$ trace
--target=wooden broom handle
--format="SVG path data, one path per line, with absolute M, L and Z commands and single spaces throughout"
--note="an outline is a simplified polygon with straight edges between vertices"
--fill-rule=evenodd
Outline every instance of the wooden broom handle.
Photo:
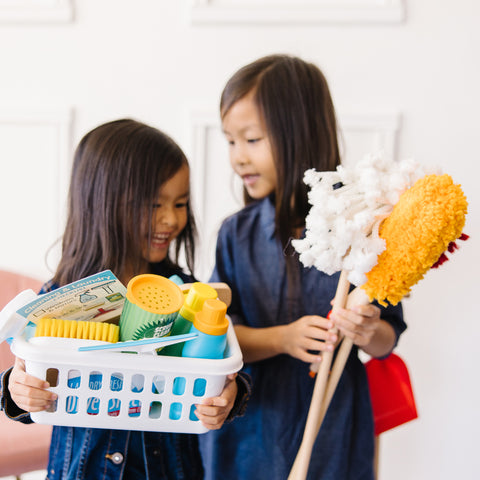
M 333 352 L 323 352 L 320 368 L 317 374 L 305 428 L 301 444 L 287 480 L 303 480 L 306 478 L 310 461 L 312 449 L 318 432 L 321 409 L 326 387 L 328 377 L 333 357 Z M 334 312 L 338 308 L 343 308 L 346 304 L 350 284 L 347 277 L 349 272 L 342 271 L 338 282 L 332 311 Z M 336 328 L 331 330 L 336 332 Z
M 317 419 L 317 424 L 312 434 L 313 435 L 317 436 L 341 376 L 353 345 L 352 339 L 344 338 L 340 346 L 327 383 L 326 390 Z M 366 305 L 370 302 L 366 294 L 363 289 L 356 287 L 348 296 L 346 304 L 346 308 L 350 308 L 356 305 Z M 300 474 L 298 465 L 295 465 L 296 461 L 292 470 L 296 475 Z M 293 476 L 292 479 L 302 479 L 306 477 Z
M 345 337 L 342 341 L 335 359 L 328 382 L 325 395 L 324 397 L 317 427 L 317 435 L 320 428 L 341 376 L 350 353 L 353 343 L 350 338 Z M 371 302 L 364 290 L 357 286 L 348 296 L 346 306 L 347 309 L 357 305 L 367 305 Z

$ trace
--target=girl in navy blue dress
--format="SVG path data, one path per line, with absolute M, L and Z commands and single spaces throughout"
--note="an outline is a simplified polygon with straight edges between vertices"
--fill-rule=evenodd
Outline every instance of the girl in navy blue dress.
M 211 280 L 229 283 L 232 290 L 232 301 L 229 313 L 233 320 L 248 372 L 253 380 L 252 394 L 245 416 L 217 432 L 209 432 L 200 440 L 207 480 L 286 480 L 300 445 L 315 381 L 309 375 L 310 363 L 321 361 L 321 352 L 335 349 L 338 337 L 329 331 L 334 325 L 344 335 L 353 339 L 354 346 L 314 446 L 308 476 L 312 480 L 373 480 L 374 435 L 372 413 L 365 369 L 357 354 L 359 348 L 378 358 L 391 352 L 405 327 L 401 306 L 382 308 L 375 304 L 340 310 L 335 317 L 326 320 L 338 281 L 338 274 L 329 276 L 313 268 L 302 267 L 290 244 L 291 238 L 302 238 L 309 206 L 303 176 L 307 169 L 314 168 L 319 171 L 334 170 L 340 162 L 335 111 L 325 77 L 315 65 L 289 55 L 272 55 L 257 60 L 236 72 L 227 83 L 221 96 L 220 111 L 223 131 L 228 142 L 231 167 L 243 179 L 245 208 L 224 221 L 219 232 L 216 253 L 216 266 Z

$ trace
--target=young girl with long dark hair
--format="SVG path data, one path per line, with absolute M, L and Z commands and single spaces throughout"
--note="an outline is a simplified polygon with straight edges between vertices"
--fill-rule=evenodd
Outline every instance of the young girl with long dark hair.
M 169 277 L 176 274 L 186 282 L 193 282 L 195 223 L 190 203 L 189 165 L 184 153 L 172 139 L 159 130 L 131 119 L 122 119 L 103 124 L 86 134 L 76 148 L 69 191 L 68 214 L 63 240 L 62 256 L 53 279 L 42 288 L 41 294 L 109 268 L 126 285 L 133 276 L 151 273 Z M 129 479 L 199 480 L 203 478 L 203 469 L 198 447 L 197 435 L 53 426 L 47 476 L 48 480 L 99 479 Z M 17 358 L 13 368 L 3 373 L 0 379 L 1 406 L 9 417 L 24 423 L 31 423 L 29 413 L 46 409 L 55 399 L 46 382 L 27 374 L 23 360 Z M 219 429 L 231 411 L 237 392 L 237 385 L 232 374 L 219 397 L 206 399 L 196 410 L 197 417 L 209 429 Z M 183 250 L 189 271 L 185 274 L 179 265 L 178 258 Z
M 248 408 L 244 417 L 216 432 L 209 432 L 200 439 L 207 480 L 227 478 L 231 480 L 255 479 L 286 480 L 300 445 L 315 381 L 309 375 L 310 363 L 321 361 L 321 352 L 334 349 L 338 338 L 330 330 L 334 325 L 355 344 L 313 449 L 308 478 L 318 480 L 373 480 L 373 419 L 365 370 L 357 355 L 359 348 L 376 357 L 387 355 L 394 347 L 405 326 L 400 305 L 384 309 L 374 304 L 341 311 L 334 317 L 327 319 L 338 280 L 338 275 L 329 276 L 313 268 L 303 268 L 290 244 L 290 239 L 302 237 L 309 208 L 306 186 L 303 181 L 304 172 L 311 168 L 321 171 L 334 170 L 340 162 L 335 111 L 326 79 L 317 66 L 290 55 L 271 55 L 259 59 L 238 70 L 227 83 L 221 96 L 220 111 L 223 131 L 229 145 L 230 162 L 234 171 L 243 181 L 246 207 L 224 221 L 219 232 L 216 253 L 216 263 L 212 281 L 228 282 L 232 290 L 232 303 L 229 309 L 246 363 L 245 370 L 252 376 L 253 386 Z

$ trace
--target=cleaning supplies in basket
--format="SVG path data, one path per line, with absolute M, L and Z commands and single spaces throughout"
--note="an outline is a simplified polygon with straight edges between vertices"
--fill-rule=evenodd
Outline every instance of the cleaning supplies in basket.
M 42 295 L 37 295 L 32 290 L 15 298 L 0 313 L 0 341 L 11 338 L 11 351 L 20 358 L 24 359 L 27 373 L 50 382 L 50 390 L 59 396 L 52 409 L 31 413 L 32 420 L 37 423 L 96 428 L 187 433 L 204 433 L 208 431 L 194 414 L 195 406 L 205 398 L 219 395 L 224 387 L 227 375 L 238 371 L 243 365 L 241 351 L 232 326 L 228 326 L 227 345 L 222 347 L 223 355 L 217 360 L 163 356 L 147 354 L 156 348 L 178 341 L 191 342 L 200 335 L 195 333 L 110 343 L 106 341 L 110 337 L 102 335 L 97 338 L 97 329 L 103 330 L 101 319 L 113 319 L 112 313 L 103 313 L 83 308 L 82 300 L 99 303 L 103 300 L 103 310 L 110 310 L 109 303 L 115 306 L 115 318 L 119 320 L 127 290 L 111 271 L 104 271 Z M 230 303 L 231 292 L 227 284 L 212 284 L 220 297 Z M 181 285 L 179 308 L 193 284 Z M 83 329 L 78 327 L 85 319 L 89 320 L 88 338 L 83 337 Z M 51 336 L 34 336 L 37 324 L 45 323 L 36 333 Z M 139 299 L 145 292 L 134 292 Z M 73 330 L 70 320 L 78 322 Z M 126 351 L 146 354 L 129 355 Z M 90 327 L 95 334 L 90 336 Z M 97 299 L 91 299 L 94 293 Z

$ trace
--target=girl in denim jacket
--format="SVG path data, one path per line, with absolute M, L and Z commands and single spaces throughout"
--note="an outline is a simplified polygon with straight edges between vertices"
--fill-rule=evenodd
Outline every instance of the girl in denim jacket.
M 54 277 L 41 289 L 43 293 L 108 268 L 125 284 L 134 276 L 145 273 L 152 273 L 164 276 L 178 275 L 186 282 L 193 281 L 195 225 L 190 203 L 189 166 L 185 155 L 175 142 L 159 130 L 130 119 L 122 119 L 101 125 L 85 135 L 78 145 L 74 158 L 68 202 L 68 216 L 62 244 L 62 256 Z M 192 480 L 204 478 L 196 435 L 186 434 L 130 431 L 54 426 L 53 431 L 46 479 L 78 480 L 83 479 L 179 479 Z M 46 409 L 55 401 L 55 394 L 47 390 L 49 383 L 26 374 L 24 361 L 17 358 L 13 368 L 4 372 L 0 378 L 1 407 L 11 419 L 31 424 L 30 413 Z M 196 409 L 197 418 L 209 429 L 217 429 L 242 405 L 248 385 L 231 374 L 220 396 L 204 400 Z M 180 251 L 184 254 L 190 274 L 186 275 L 178 265 Z M 232 409 L 237 396 L 236 409 Z

